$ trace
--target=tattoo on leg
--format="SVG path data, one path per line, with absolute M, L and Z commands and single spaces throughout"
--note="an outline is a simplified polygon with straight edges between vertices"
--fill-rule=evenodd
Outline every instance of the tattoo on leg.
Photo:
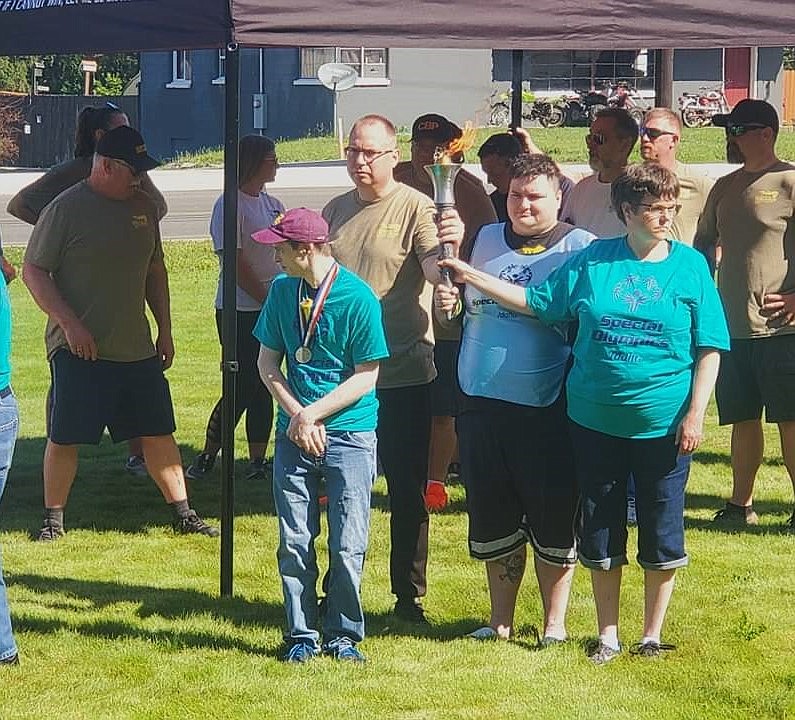
M 515 584 L 519 584 L 523 576 L 526 562 L 526 558 L 525 553 L 520 551 L 494 561 L 503 569 L 499 576 L 500 581 L 506 581 Z

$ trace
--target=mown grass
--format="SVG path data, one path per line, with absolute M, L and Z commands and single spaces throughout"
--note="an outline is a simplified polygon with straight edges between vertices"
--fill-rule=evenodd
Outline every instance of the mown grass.
M 530 131 L 537 145 L 560 163 L 588 163 L 584 140 L 587 128 L 535 128 Z M 722 129 L 709 127 L 696 129 L 684 128 L 679 159 L 689 163 L 725 163 L 725 141 Z M 281 164 L 288 163 L 339 159 L 338 144 L 332 136 L 314 136 L 295 140 L 277 139 L 277 150 Z M 196 167 L 223 166 L 223 154 L 221 148 L 213 148 L 179 156 L 172 161 L 171 165 L 177 167 L 191 166 Z M 795 160 L 795 132 L 790 128 L 782 128 L 777 145 L 779 156 L 784 159 Z M 503 130 L 495 128 L 479 128 L 473 149 L 467 153 L 467 162 L 477 162 L 477 149 L 490 135 Z M 410 132 L 402 131 L 398 137 L 402 158 L 410 158 Z M 633 160 L 639 160 L 637 146 L 632 156 Z
M 487 618 L 488 602 L 482 566 L 467 557 L 463 488 L 453 485 L 451 510 L 432 519 L 427 608 L 433 624 L 426 632 L 392 620 L 388 576 L 388 520 L 383 480 L 375 487 L 371 545 L 363 583 L 369 635 L 362 647 L 370 660 L 365 667 L 343 666 L 324 659 L 305 667 L 285 666 L 278 661 L 283 623 L 281 592 L 275 561 L 277 530 L 269 487 L 239 480 L 236 487 L 235 596 L 218 598 L 219 544 L 215 539 L 172 536 L 167 510 L 151 481 L 129 477 L 120 469 L 125 450 L 106 441 L 98 448 L 85 448 L 67 513 L 68 536 L 53 545 L 32 543 L 29 533 L 39 527 L 41 502 L 40 466 L 44 432 L 43 409 L 47 378 L 42 339 L 44 320 L 19 281 L 11 285 L 15 327 L 14 384 L 21 403 L 22 423 L 16 457 L 0 512 L 4 563 L 22 666 L 0 670 L 0 718 L 137 719 L 275 718 L 494 719 L 733 719 L 795 717 L 795 565 L 795 537 L 783 531 L 793 497 L 772 431 L 757 490 L 762 526 L 742 533 L 718 530 L 708 521 L 730 488 L 727 429 L 717 428 L 714 410 L 709 415 L 708 438 L 693 466 L 686 515 L 691 566 L 680 573 L 664 637 L 679 650 L 657 661 L 623 657 L 603 668 L 591 667 L 581 646 L 594 632 L 594 612 L 587 573 L 577 570 L 569 615 L 570 644 L 540 652 L 532 650 L 530 626 L 542 617 L 537 591 L 528 576 L 519 596 L 517 642 L 477 644 L 460 638 Z M 207 415 L 219 392 L 218 353 L 212 307 L 217 265 L 206 244 L 174 242 L 165 248 L 170 269 L 177 356 L 169 375 L 178 418 L 177 436 L 187 460 L 200 447 Z M 623 641 L 632 643 L 641 631 L 641 571 L 633 564 L 626 570 L 622 612 Z M 218 476 L 191 488 L 195 508 L 210 518 L 218 517 L 220 494 Z M 528 464 L 544 449 L 527 437 Z M 242 427 L 237 442 L 238 457 L 244 458 Z

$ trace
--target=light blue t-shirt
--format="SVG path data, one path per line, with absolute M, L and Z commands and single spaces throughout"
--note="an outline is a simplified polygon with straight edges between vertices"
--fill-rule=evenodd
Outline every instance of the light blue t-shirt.
M 575 361 L 566 384 L 569 418 L 585 427 L 614 436 L 630 438 L 651 438 L 672 434 L 688 408 L 697 351 L 704 348 L 728 350 L 729 337 L 723 308 L 702 254 L 678 242 L 671 242 L 669 256 L 660 262 L 639 261 L 631 250 L 625 237 L 595 242 L 555 271 L 542 286 L 526 288 L 527 306 L 546 323 L 579 320 L 579 329 L 573 350 Z
M 531 407 L 546 407 L 555 402 L 561 391 L 570 351 L 564 327 L 547 326 L 531 316 L 506 309 L 471 285 L 467 285 L 464 290 L 465 310 L 461 347 L 458 360 L 458 377 L 461 390 L 468 396 L 495 399 Z M 506 240 L 507 226 L 503 223 L 486 225 L 479 230 L 469 261 L 472 266 L 489 274 L 521 286 L 539 285 L 571 256 L 586 247 L 595 238 L 591 233 L 564 223 L 555 226 L 549 246 L 541 245 L 530 254 L 514 249 Z
M 274 281 L 253 332 L 262 345 L 285 355 L 287 370 L 286 375 L 291 392 L 304 407 L 325 396 L 354 374 L 355 365 L 384 359 L 389 355 L 383 328 L 380 303 L 368 285 L 347 269 L 341 266 L 327 298 L 315 332 L 310 342 L 311 358 L 307 363 L 297 363 L 294 352 L 301 346 L 300 327 L 297 304 L 300 279 L 281 274 Z M 351 405 L 323 421 L 327 430 L 357 432 L 375 430 L 377 422 L 378 403 L 374 389 Z M 290 420 L 280 406 L 276 430 L 285 431 Z
M 0 272 L 0 389 L 4 389 L 10 384 L 11 368 L 11 309 L 8 291 L 5 280 Z

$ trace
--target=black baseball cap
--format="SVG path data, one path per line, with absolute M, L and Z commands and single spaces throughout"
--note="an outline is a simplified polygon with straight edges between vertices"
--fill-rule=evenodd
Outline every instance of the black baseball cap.
M 431 113 L 420 116 L 414 122 L 412 126 L 412 131 L 411 140 L 416 141 L 427 139 L 433 140 L 439 145 L 445 145 L 453 140 L 462 136 L 462 129 L 443 116 Z
M 120 126 L 109 131 L 105 132 L 99 140 L 96 147 L 96 153 L 101 156 L 123 161 L 132 167 L 138 173 L 144 172 L 159 166 L 160 163 L 148 155 L 143 137 L 134 129 L 128 126 Z
M 753 124 L 770 128 L 777 133 L 779 128 L 779 119 L 775 108 L 767 102 L 762 100 L 744 99 L 737 104 L 729 114 L 717 114 L 712 117 L 713 125 L 721 127 L 737 126 Z

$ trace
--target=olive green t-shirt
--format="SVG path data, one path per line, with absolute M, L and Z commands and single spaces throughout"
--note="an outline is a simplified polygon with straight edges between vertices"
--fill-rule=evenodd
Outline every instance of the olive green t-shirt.
M 463 258 L 468 259 L 475 238 L 480 228 L 484 225 L 497 222 L 497 216 L 492 202 L 480 180 L 466 170 L 462 169 L 457 173 L 454 185 L 454 192 L 456 208 L 465 227 L 463 244 L 458 254 Z M 397 181 L 402 182 L 432 197 L 433 187 L 429 177 L 424 173 L 424 178 L 417 178 L 414 172 L 414 167 L 410 161 L 400 162 L 395 168 L 394 176 Z M 434 317 L 433 329 L 436 340 L 460 340 L 461 328 L 459 323 L 443 326 Z
M 431 323 L 432 286 L 426 281 L 421 265 L 424 258 L 438 254 L 437 230 L 434 221 L 434 206 L 430 199 L 418 191 L 398 182 L 395 189 L 386 196 L 370 203 L 360 199 L 357 191 L 353 190 L 330 201 L 323 210 L 323 215 L 329 224 L 333 255 L 338 261 L 365 281 L 373 290 L 381 302 L 384 325 L 390 357 L 380 363 L 378 386 L 383 389 L 424 384 L 434 379 L 436 373 L 433 361 L 433 335 Z
M 678 178 L 680 186 L 680 194 L 677 202 L 681 205 L 681 210 L 674 219 L 672 226 L 672 237 L 687 245 L 692 246 L 699 218 L 713 184 L 713 180 L 704 174 L 700 174 L 685 164 L 677 162 L 675 172 Z
M 9 210 L 13 215 L 15 206 L 21 206 L 29 210 L 37 220 L 45 207 L 62 192 L 90 176 L 94 156 L 86 156 L 73 159 L 54 166 L 46 173 L 29 185 L 21 189 L 12 199 L 9 203 Z M 167 214 L 167 205 L 165 199 L 145 173 L 141 177 L 141 190 L 149 196 L 155 205 L 158 219 L 162 219 Z
M 60 195 L 44 209 L 32 232 L 25 254 L 25 261 L 49 272 L 65 302 L 84 324 L 97 343 L 99 359 L 130 362 L 153 357 L 155 350 L 145 312 L 146 281 L 151 262 L 163 257 L 156 211 L 152 201 L 142 191 L 125 201 L 110 199 L 95 192 L 85 180 Z M 49 359 L 58 348 L 68 345 L 63 331 L 52 319 L 48 319 L 45 340 Z
M 768 169 L 753 173 L 740 169 L 717 180 L 709 196 L 698 225 L 694 244 L 700 249 L 721 246 L 721 262 L 718 274 L 718 284 L 726 314 L 731 338 L 740 339 L 795 333 L 795 327 L 770 328 L 760 311 L 765 293 L 789 293 L 795 291 L 795 221 L 792 216 L 795 205 L 795 165 L 780 161 Z

